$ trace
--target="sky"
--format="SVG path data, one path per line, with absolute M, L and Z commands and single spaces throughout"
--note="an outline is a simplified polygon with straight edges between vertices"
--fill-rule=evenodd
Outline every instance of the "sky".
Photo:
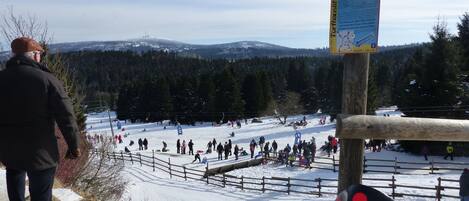
M 167 39 L 196 44 L 210 44 L 223 43 L 246 40 L 256 40 L 296 48 L 320 48 L 328 46 L 330 0 L 38 0 L 0 0 L 0 15 L 5 13 L 11 5 L 15 13 L 23 15 L 34 15 L 48 24 L 49 32 L 53 34 L 53 42 L 98 41 L 121 40 L 137 38 L 147 35 L 157 38 Z M 456 25 L 464 12 L 469 12 L 469 0 L 381 0 L 379 40 L 379 45 L 399 45 L 429 41 L 429 35 L 438 18 L 446 21 L 451 33 L 457 34 Z M 7 42 L 0 40 L 4 48 L 8 47 Z

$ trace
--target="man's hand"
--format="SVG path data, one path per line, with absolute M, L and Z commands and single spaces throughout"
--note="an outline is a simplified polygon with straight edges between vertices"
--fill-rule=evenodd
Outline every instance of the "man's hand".
M 68 150 L 65 157 L 67 159 L 75 159 L 81 156 L 81 153 L 79 149 L 74 149 L 76 150 Z

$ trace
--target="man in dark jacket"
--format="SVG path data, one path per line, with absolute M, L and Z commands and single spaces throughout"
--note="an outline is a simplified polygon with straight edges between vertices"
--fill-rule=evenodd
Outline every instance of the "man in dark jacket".
M 1 94 L 0 103 L 0 160 L 6 167 L 6 175 L 8 195 L 10 200 L 24 200 L 25 182 L 25 176 L 28 175 L 31 200 L 52 200 L 52 187 L 59 158 L 57 139 L 54 131 L 56 122 L 68 146 L 66 158 L 74 159 L 80 156 L 79 145 L 79 132 L 71 101 L 67 95 L 61 82 L 44 66 L 40 64 L 42 48 L 35 40 L 24 37 L 20 37 L 12 41 L 11 45 L 14 56 L 7 62 L 6 69 L 0 72 L 0 90 Z
M 139 148 L 139 150 L 143 150 L 143 141 L 140 137 L 138 140 Z
M 235 144 L 234 150 L 235 160 L 238 160 L 239 149 L 237 144 L 236 146 Z
M 177 145 L 177 152 L 179 155 L 181 146 L 180 140 L 179 138 L 177 141 L 176 147 Z
M 148 148 L 148 141 L 145 137 L 143 141 L 144 150 L 147 150 Z
M 224 150 L 223 146 L 220 141 L 219 146 L 218 144 L 216 151 L 217 149 L 218 156 L 218 160 L 223 160 L 222 154 Z
M 469 169 L 465 168 L 461 176 L 460 177 L 460 193 L 461 201 L 469 201 Z
M 191 138 L 188 144 L 189 150 L 189 155 L 194 155 L 193 147 L 194 143 L 193 144 L 192 140 Z

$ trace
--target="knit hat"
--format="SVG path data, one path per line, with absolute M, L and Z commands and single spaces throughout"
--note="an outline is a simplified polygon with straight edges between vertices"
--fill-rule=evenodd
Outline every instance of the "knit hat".
M 21 37 L 14 39 L 11 43 L 11 48 L 13 53 L 15 54 L 19 54 L 32 51 L 44 51 L 41 45 L 33 39 L 26 37 Z

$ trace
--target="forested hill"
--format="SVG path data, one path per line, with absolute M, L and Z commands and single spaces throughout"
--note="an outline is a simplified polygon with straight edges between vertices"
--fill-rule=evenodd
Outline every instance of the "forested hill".
M 84 51 L 80 52 L 71 52 L 60 54 L 67 62 L 71 71 L 74 72 L 78 82 L 81 83 L 86 93 L 86 102 L 95 103 L 99 100 L 111 102 L 115 105 L 118 91 L 125 84 L 134 84 L 149 79 L 166 78 L 175 90 L 178 80 L 190 81 L 195 88 L 201 83 L 200 76 L 214 76 L 228 69 L 233 75 L 238 85 L 242 86 L 245 76 L 262 71 L 267 74 L 274 98 L 279 97 L 287 91 L 295 91 L 301 94 L 306 88 L 314 87 L 324 104 L 338 101 L 340 97 L 330 98 L 340 94 L 341 85 L 340 81 L 342 64 L 339 57 L 305 57 L 283 58 L 255 58 L 235 60 L 217 59 L 212 60 L 177 56 L 177 54 L 160 51 L 150 51 L 142 53 L 138 53 L 131 51 Z M 400 77 L 399 73 L 408 59 L 419 46 L 410 46 L 405 48 L 385 51 L 372 55 L 371 75 L 375 78 L 369 83 L 376 82 L 376 89 L 380 94 L 377 98 L 376 104 L 383 105 L 392 104 L 392 91 Z

